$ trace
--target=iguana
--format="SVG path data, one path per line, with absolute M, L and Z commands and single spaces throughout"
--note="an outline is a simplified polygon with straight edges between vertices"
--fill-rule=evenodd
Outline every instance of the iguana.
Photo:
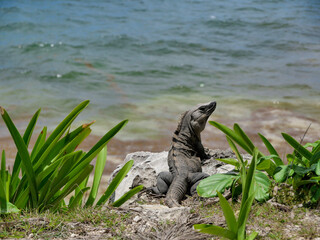
M 209 117 L 216 108 L 216 102 L 212 102 L 199 105 L 188 111 L 183 114 L 177 128 L 173 134 L 171 147 L 168 154 L 168 158 L 169 172 L 160 172 L 157 178 L 157 186 L 152 189 L 156 193 L 166 194 L 165 201 L 166 205 L 170 207 L 180 206 L 180 202 L 188 191 L 192 195 L 196 192 L 196 188 L 201 179 L 202 180 L 210 175 L 202 172 L 201 164 L 204 160 L 209 158 L 205 152 L 201 140 L 200 134 L 204 129 L 207 121 Z

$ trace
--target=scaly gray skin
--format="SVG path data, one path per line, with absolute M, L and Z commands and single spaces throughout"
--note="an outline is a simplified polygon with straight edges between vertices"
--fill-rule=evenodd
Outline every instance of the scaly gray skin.
M 168 157 L 169 172 L 160 172 L 157 178 L 157 186 L 152 189 L 156 193 L 166 194 L 165 202 L 167 206 L 172 207 L 180 206 L 180 202 L 188 191 L 192 195 L 196 192 L 196 188 L 200 181 L 210 175 L 202 172 L 201 164 L 204 160 L 209 158 L 205 152 L 201 140 L 200 134 L 204 129 L 207 121 L 209 117 L 216 108 L 216 102 L 209 102 L 211 103 L 202 104 L 188 111 L 183 115 L 173 136 L 172 140 L 171 149 L 169 150 Z

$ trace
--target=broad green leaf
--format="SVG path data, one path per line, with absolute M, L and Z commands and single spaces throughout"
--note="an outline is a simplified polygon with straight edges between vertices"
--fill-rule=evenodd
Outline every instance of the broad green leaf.
M 215 235 L 226 238 L 231 239 L 236 239 L 236 234 L 231 231 L 218 226 L 207 224 L 196 224 L 192 227 L 197 231 L 203 233 L 212 234 L 210 235 Z
M 288 165 L 282 165 L 278 166 L 275 170 L 274 174 L 274 178 L 276 182 L 280 183 L 284 182 L 288 178 L 290 171 L 291 167 Z
M 142 185 L 140 185 L 136 187 L 125 193 L 125 194 L 112 204 L 113 207 L 119 207 L 133 196 L 142 190 L 144 186 Z
M 226 221 L 228 227 L 230 231 L 231 231 L 236 234 L 237 232 L 237 228 L 238 228 L 237 224 L 237 220 L 236 219 L 233 211 L 227 200 L 224 198 L 220 192 L 217 192 L 220 201 L 220 205 L 223 211 Z
M 234 141 L 238 144 L 246 151 L 249 153 L 252 151 L 250 149 L 245 142 L 239 135 L 229 128 L 224 125 L 214 121 L 209 121 L 209 123 L 223 132 Z
M 32 205 L 33 207 L 37 207 L 37 200 L 38 202 L 37 193 L 37 188 L 34 170 L 33 169 L 29 153 L 26 145 L 24 141 L 13 122 L 8 114 L 5 110 L 1 108 L 1 114 L 4 121 L 5 122 L 10 133 L 18 150 L 18 154 L 19 154 L 21 159 L 23 168 L 25 173 L 28 180 L 28 188 L 30 188 L 30 191 L 32 196 L 31 201 L 32 199 Z
M 104 147 L 98 155 L 95 168 L 94 178 L 90 194 L 89 195 L 88 199 L 85 205 L 86 207 L 91 206 L 93 205 L 97 195 L 99 186 L 106 162 L 107 156 L 107 147 Z
M 256 170 L 254 176 L 255 182 L 254 180 L 254 185 L 255 199 L 260 202 L 266 201 L 269 197 L 269 189 L 271 185 L 271 183 L 269 179 L 263 172 Z
M 284 165 L 284 164 L 282 160 L 279 156 L 279 155 L 272 145 L 262 134 L 258 133 L 258 134 L 262 140 L 268 150 L 271 155 L 273 155 L 273 159 L 276 165 L 276 166 L 283 165 Z
M 270 159 L 274 158 L 275 155 L 269 155 L 271 156 L 266 156 L 260 157 L 256 167 L 259 170 L 263 170 L 267 172 L 269 176 L 273 176 L 274 171 L 276 167 L 276 165 Z
M 282 133 L 282 135 L 287 142 L 298 152 L 303 156 L 309 160 L 311 160 L 312 156 L 312 154 L 298 142 L 292 137 L 289 135 L 285 133 Z
M 231 174 L 214 174 L 205 179 L 201 180 L 197 187 L 197 191 L 200 197 L 216 197 L 217 195 L 217 191 L 222 193 L 226 190 L 224 189 L 231 187 L 233 181 L 238 181 L 239 177 L 239 175 Z
M 114 178 L 110 184 L 105 192 L 99 200 L 96 205 L 99 206 L 105 203 L 116 189 L 121 182 L 127 174 L 131 168 L 134 162 L 133 160 L 130 160 L 123 166 Z
M 235 133 L 236 133 L 241 137 L 244 142 L 248 147 L 250 150 L 249 154 L 253 155 L 253 151 L 255 147 L 251 140 L 250 139 L 241 128 L 238 124 L 234 124 L 234 129 Z

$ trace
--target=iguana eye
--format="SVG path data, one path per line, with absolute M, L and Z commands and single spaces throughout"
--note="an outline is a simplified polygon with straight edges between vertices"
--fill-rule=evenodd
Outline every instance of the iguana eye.
M 206 108 L 207 107 L 203 106 L 199 108 L 200 111 L 204 111 Z

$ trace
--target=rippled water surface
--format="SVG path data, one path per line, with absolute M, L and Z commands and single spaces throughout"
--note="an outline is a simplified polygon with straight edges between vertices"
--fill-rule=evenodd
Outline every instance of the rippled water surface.
M 320 120 L 320 2 L 315 0 L 238 1 L 234 0 L 224 1 L 201 0 L 175 1 L 90 1 L 78 0 L 42 1 L 30 0 L 10 1 L 2 0 L 0 4 L 0 104 L 8 110 L 12 116 L 21 120 L 28 119 L 37 108 L 42 107 L 41 124 L 52 126 L 56 124 L 75 106 L 83 100 L 90 99 L 91 103 L 82 115 L 81 121 L 97 120 L 95 132 L 104 131 L 123 119 L 129 118 L 130 122 L 122 138 L 146 138 L 169 134 L 164 128 L 177 120 L 180 113 L 200 102 L 217 101 L 216 118 L 231 122 L 244 120 L 260 121 L 251 114 L 268 109 L 279 109 L 303 116 L 313 121 Z

